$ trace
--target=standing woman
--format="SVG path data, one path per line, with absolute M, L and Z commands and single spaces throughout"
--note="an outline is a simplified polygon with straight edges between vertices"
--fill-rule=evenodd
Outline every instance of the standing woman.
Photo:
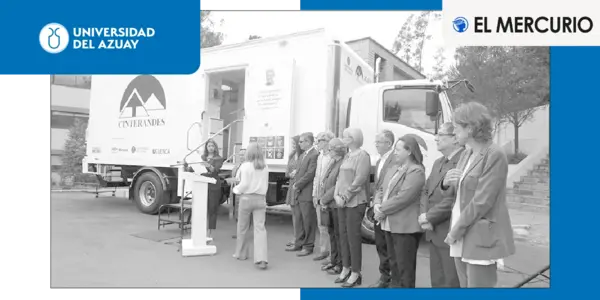
M 238 213 L 237 238 L 236 249 L 234 257 L 240 260 L 246 260 L 249 254 L 249 240 L 246 234 L 250 227 L 250 218 L 252 215 L 252 222 L 254 230 L 254 260 L 257 267 L 263 270 L 267 268 L 267 232 L 265 227 L 266 205 L 266 195 L 268 188 L 268 180 L 269 174 L 262 150 L 258 144 L 254 142 L 249 144 L 246 153 L 246 160 L 240 167 L 239 171 L 240 175 L 240 182 L 234 188 L 234 192 L 240 199 Z
M 339 239 L 339 222 L 337 205 L 334 200 L 334 192 L 341 165 L 347 153 L 347 148 L 339 138 L 335 138 L 330 141 L 328 146 L 331 159 L 328 163 L 322 177 L 320 184 L 320 194 L 318 198 L 319 204 L 324 212 L 321 217 L 322 223 L 324 219 L 329 233 L 330 245 L 330 260 L 328 264 L 322 266 L 321 269 L 333 275 L 340 274 L 342 269 L 342 262 Z
M 213 178 L 217 181 L 213 184 L 208 184 L 208 200 L 207 198 L 208 206 L 207 212 L 208 218 L 208 228 L 207 237 L 212 238 L 212 232 L 216 229 L 218 210 L 222 199 L 221 180 L 219 173 L 223 164 L 223 158 L 219 155 L 219 151 L 217 143 L 213 139 L 209 139 L 206 143 L 204 148 L 204 152 L 202 155 L 203 164 L 207 170 L 207 172 L 201 175 Z
M 361 225 L 369 198 L 369 182 L 371 166 L 370 157 L 368 153 L 361 148 L 363 144 L 363 134 L 361 130 L 357 128 L 348 128 L 344 130 L 342 141 L 348 148 L 349 152 L 341 165 L 334 193 L 334 198 L 338 207 L 339 229 L 343 268 L 335 283 L 343 283 L 341 287 L 353 287 L 362 283 L 361 269 L 362 267 L 362 246 Z
M 292 205 L 293 201 L 293 197 L 296 197 L 295 191 L 292 187 L 294 183 L 294 178 L 297 172 L 298 165 L 299 161 L 299 157 L 302 155 L 303 151 L 299 146 L 300 135 L 291 138 L 291 145 L 290 143 L 291 152 L 289 156 L 287 169 L 285 174 L 287 178 L 289 178 L 288 190 L 286 196 L 286 204 L 290 205 L 291 209 L 293 210 L 297 208 L 295 205 Z M 286 245 L 286 247 L 291 247 L 295 245 L 296 225 L 292 217 L 293 228 L 293 232 L 292 239 Z
M 461 156 L 456 169 L 448 171 L 442 183 L 442 190 L 445 196 L 457 195 L 451 217 L 451 227 L 445 242 L 450 245 L 450 256 L 454 257 L 461 287 L 478 288 L 495 287 L 497 283 L 497 265 L 503 265 L 503 259 L 514 254 L 515 250 L 512 227 L 506 201 L 506 187 L 508 168 L 507 157 L 501 148 L 492 142 L 492 119 L 486 107 L 475 102 L 460 105 L 454 114 L 455 134 L 460 144 L 468 146 Z
M 396 142 L 394 155 L 399 166 L 392 174 L 388 184 L 384 187 L 383 198 L 380 203 L 374 204 L 375 217 L 384 232 L 388 253 L 390 257 L 391 280 L 390 287 L 407 288 L 415 288 L 416 280 L 417 253 L 420 240 L 423 234 L 418 219 L 420 211 L 420 198 L 423 187 L 426 181 L 425 169 L 422 164 L 423 158 L 418 142 L 414 137 L 405 135 Z

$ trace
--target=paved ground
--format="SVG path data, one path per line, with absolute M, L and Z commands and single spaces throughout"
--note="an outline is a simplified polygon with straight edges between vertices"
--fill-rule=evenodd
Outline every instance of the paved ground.
M 270 215 L 267 220 L 269 244 L 269 271 L 260 271 L 255 269 L 251 260 L 240 262 L 231 257 L 235 241 L 230 237 L 234 232 L 234 222 L 229 220 L 225 207 L 219 219 L 215 240 L 218 250 L 216 256 L 183 258 L 180 254 L 177 239 L 178 232 L 174 227 L 157 231 L 157 217 L 140 214 L 133 204 L 124 198 L 106 197 L 95 198 L 91 194 L 73 193 L 53 193 L 51 200 L 52 223 L 51 266 L 51 287 L 338 287 L 333 283 L 334 277 L 319 270 L 320 263 L 312 261 L 311 257 L 300 258 L 283 250 L 292 233 L 291 221 L 288 216 Z M 518 254 L 507 260 L 508 271 L 500 274 L 500 286 L 511 286 L 525 278 L 518 272 L 531 273 L 549 263 L 549 248 L 519 242 Z M 364 287 L 375 281 L 378 276 L 377 266 L 378 260 L 374 246 L 364 244 L 363 249 L 363 281 Z M 430 287 L 427 244 L 423 244 L 419 253 L 417 279 L 417 287 Z

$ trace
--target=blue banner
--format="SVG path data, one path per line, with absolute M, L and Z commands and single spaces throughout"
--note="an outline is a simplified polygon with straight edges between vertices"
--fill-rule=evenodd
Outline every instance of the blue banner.
M 198 69 L 200 62 L 200 5 L 198 0 L 179 0 L 176 5 L 167 5 L 161 1 L 127 0 L 128 1 L 108 0 L 97 2 L 65 0 L 61 1 L 45 2 L 10 1 L 2 0 L 0 6 L 0 26 L 4 27 L 2 47 L 0 47 L 0 74 L 141 74 L 145 73 L 160 74 L 192 74 Z

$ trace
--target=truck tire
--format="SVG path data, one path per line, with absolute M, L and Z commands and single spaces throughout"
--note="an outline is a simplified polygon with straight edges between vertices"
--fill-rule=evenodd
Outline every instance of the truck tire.
M 135 184 L 134 191 L 134 201 L 138 209 L 143 213 L 153 215 L 157 213 L 160 207 L 167 198 L 164 192 L 161 180 L 155 172 L 147 172 L 140 175 Z
M 375 242 L 375 236 L 374 227 L 375 223 L 374 218 L 374 211 L 372 207 L 368 207 L 366 211 L 365 215 L 361 223 L 361 234 L 363 242 L 369 244 L 374 244 Z

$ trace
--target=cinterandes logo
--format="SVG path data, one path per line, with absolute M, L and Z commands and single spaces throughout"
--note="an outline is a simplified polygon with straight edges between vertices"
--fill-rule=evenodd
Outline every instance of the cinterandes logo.
M 146 39 L 153 38 L 156 34 L 155 28 L 149 27 L 73 27 L 71 33 L 64 25 L 57 23 L 49 23 L 42 28 L 39 35 L 39 39 L 40 45 L 44 51 L 53 54 L 61 53 L 71 45 L 72 50 L 134 50 L 141 46 L 140 42 Z

